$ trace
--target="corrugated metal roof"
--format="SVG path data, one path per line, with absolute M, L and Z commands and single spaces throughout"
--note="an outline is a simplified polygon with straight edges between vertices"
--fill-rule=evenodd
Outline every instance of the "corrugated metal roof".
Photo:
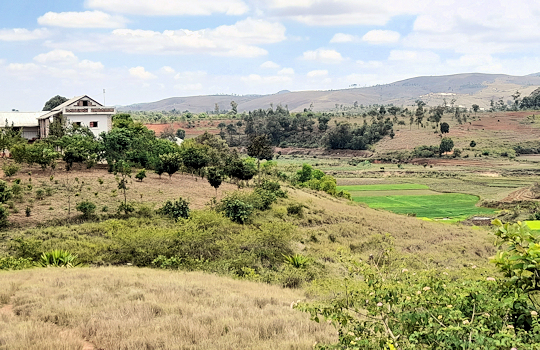
M 6 119 L 9 126 L 14 125 L 12 126 L 19 127 L 37 127 L 39 124 L 37 119 L 47 113 L 42 111 L 40 112 L 0 112 L 0 127 L 4 127 L 6 123 Z

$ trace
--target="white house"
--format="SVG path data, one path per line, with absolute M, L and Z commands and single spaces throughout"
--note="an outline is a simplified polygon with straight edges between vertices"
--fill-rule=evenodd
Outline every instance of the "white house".
M 45 114 L 37 118 L 38 121 L 40 137 L 44 138 L 48 136 L 50 123 L 57 118 L 63 118 L 67 123 L 75 125 L 86 126 L 97 136 L 103 132 L 107 132 L 111 130 L 112 126 L 112 116 L 117 113 L 115 107 L 106 107 L 86 95 L 75 97 L 67 101 Z
M 29 140 L 35 140 L 39 138 L 39 127 L 38 118 L 42 116 L 48 112 L 0 112 L 0 128 L 6 126 L 4 125 L 13 126 L 17 131 L 21 130 L 23 137 Z
M 103 132 L 107 132 L 111 130 L 112 126 L 112 116 L 117 113 L 115 107 L 106 107 L 86 95 L 75 97 L 69 100 L 50 111 L 36 112 L 0 112 L 0 128 L 4 126 L 6 122 L 10 126 L 22 131 L 22 136 L 30 140 L 45 138 L 49 135 L 49 126 L 52 121 L 61 118 L 68 123 L 77 125 L 86 126 L 97 136 Z

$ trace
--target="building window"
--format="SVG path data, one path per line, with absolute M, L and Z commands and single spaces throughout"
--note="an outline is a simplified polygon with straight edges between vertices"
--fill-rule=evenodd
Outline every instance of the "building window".
M 90 128 L 97 128 L 98 126 L 98 122 L 96 121 L 91 122 L 89 124 Z
M 88 101 L 81 101 L 83 102 L 83 106 L 89 106 Z

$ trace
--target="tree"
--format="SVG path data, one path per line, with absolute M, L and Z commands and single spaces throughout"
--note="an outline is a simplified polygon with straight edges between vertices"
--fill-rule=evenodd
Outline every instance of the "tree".
M 180 149 L 180 153 L 183 163 L 192 173 L 197 172 L 200 174 L 200 170 L 208 165 L 209 159 L 207 152 L 208 146 L 204 145 L 197 144 L 194 140 L 188 140 L 183 142 Z
M 219 169 L 215 167 L 208 168 L 208 169 L 206 177 L 211 186 L 215 188 L 216 192 L 216 198 L 217 196 L 217 191 L 221 184 L 223 180 L 223 175 L 220 169 Z
M 249 156 L 257 159 L 257 171 L 259 174 L 259 185 L 260 183 L 260 160 L 271 160 L 273 157 L 273 148 L 270 141 L 266 135 L 260 135 L 251 138 L 247 148 L 247 152 Z
M 233 115 L 236 115 L 238 113 L 237 110 L 238 105 L 235 101 L 231 101 L 231 107 L 232 111 L 231 111 Z
M 186 134 L 185 130 L 181 129 L 177 129 L 175 136 L 179 139 L 183 140 L 184 139 Z
M 330 121 L 330 117 L 325 115 L 321 115 L 323 116 L 318 117 L 318 128 L 320 132 L 325 132 L 328 128 L 328 122 Z
M 519 98 L 521 95 L 522 94 L 518 91 L 517 91 L 512 95 L 511 95 L 514 101 L 514 105 L 513 108 L 514 110 L 518 110 L 519 104 Z
M 114 164 L 114 175 L 120 174 L 121 177 L 118 180 L 118 189 L 123 191 L 124 198 L 123 209 L 127 215 L 128 210 L 127 199 L 127 188 L 128 180 L 131 176 L 131 166 L 125 161 L 122 160 Z
M 475 116 L 478 111 L 480 107 L 478 106 L 480 105 L 474 104 L 473 103 L 472 108 L 475 114 Z
M 424 108 L 422 108 L 426 105 L 422 100 L 418 100 L 416 101 L 417 107 L 415 114 L 416 118 L 416 122 L 419 128 L 422 123 L 424 115 Z
M 63 96 L 57 95 L 47 101 L 44 106 L 43 111 L 50 111 L 67 101 L 69 100 Z
M 441 133 L 449 133 L 449 124 L 445 122 L 444 122 L 440 124 L 440 127 Z
M 173 174 L 180 170 L 182 164 L 182 160 L 181 156 L 177 153 L 170 153 L 168 154 L 164 154 L 160 156 L 161 163 L 160 170 L 161 170 L 169 175 L 169 178 L 171 178 Z
M 453 149 L 454 145 L 454 143 L 452 139 L 447 137 L 444 137 L 441 141 L 439 148 L 439 156 L 442 156 L 443 153 L 449 152 Z

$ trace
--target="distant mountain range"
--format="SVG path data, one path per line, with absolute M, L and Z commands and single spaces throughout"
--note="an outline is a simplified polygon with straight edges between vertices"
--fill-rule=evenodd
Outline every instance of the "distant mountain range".
M 519 90 L 522 97 L 527 96 L 533 91 L 540 86 L 540 73 L 531 74 L 526 76 L 515 76 L 496 74 L 467 73 L 463 74 L 440 76 L 422 76 L 377 86 L 336 90 L 318 91 L 299 91 L 293 92 L 285 90 L 269 95 L 248 95 L 244 96 L 224 95 L 214 95 L 179 97 L 174 97 L 154 102 L 137 104 L 119 107 L 120 111 L 169 111 L 174 109 L 182 111 L 188 110 L 195 113 L 213 111 L 216 102 L 222 110 L 230 110 L 230 101 L 235 101 L 238 105 L 238 112 L 279 105 L 286 106 L 292 111 L 301 111 L 313 105 L 313 110 L 322 111 L 334 109 L 336 105 L 352 106 L 356 101 L 359 105 L 386 104 L 392 104 L 398 106 L 405 106 L 414 105 L 416 100 L 421 99 L 431 106 L 442 104 L 444 99 L 449 103 L 455 98 L 455 105 L 469 108 L 473 104 L 477 104 L 481 107 L 488 108 L 491 99 L 507 101 L 512 99 L 511 95 Z

